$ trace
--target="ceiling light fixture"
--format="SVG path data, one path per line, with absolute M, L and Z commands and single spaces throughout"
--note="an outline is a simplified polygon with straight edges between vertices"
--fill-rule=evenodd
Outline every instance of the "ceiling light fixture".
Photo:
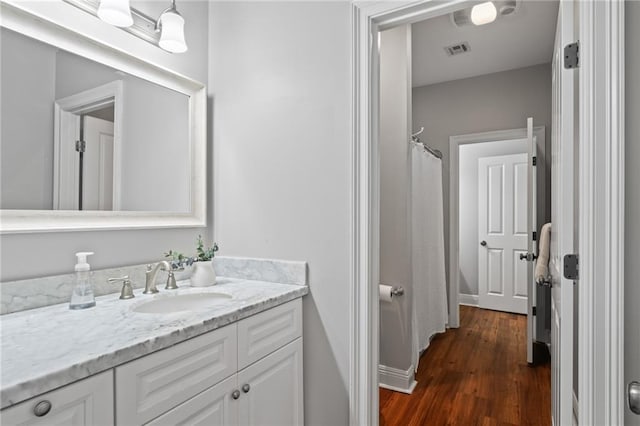
M 489 1 L 484 3 L 478 4 L 474 6 L 471 11 L 471 20 L 473 24 L 478 26 L 487 24 L 492 22 L 496 20 L 497 14 L 497 10 L 493 2 Z
M 118 27 L 130 27 L 133 23 L 133 19 L 130 8 L 129 0 L 101 0 L 97 13 L 98 17 L 105 22 Z

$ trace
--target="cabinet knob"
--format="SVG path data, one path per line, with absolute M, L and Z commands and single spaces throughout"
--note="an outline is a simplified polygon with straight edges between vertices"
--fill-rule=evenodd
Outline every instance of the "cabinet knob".
M 241 395 L 239 390 L 234 390 L 231 395 L 234 400 L 235 400 L 239 399 L 240 395 Z
M 33 409 L 35 416 L 40 417 L 44 416 L 49 413 L 50 409 L 51 411 L 52 406 L 51 402 L 47 400 L 43 400 L 36 404 Z
M 242 390 L 244 393 L 248 393 L 250 390 L 250 386 L 249 384 L 245 384 L 242 386 Z

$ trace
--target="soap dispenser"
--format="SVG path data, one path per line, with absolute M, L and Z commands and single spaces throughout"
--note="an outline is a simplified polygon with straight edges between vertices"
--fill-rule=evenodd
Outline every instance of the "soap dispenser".
M 75 283 L 69 306 L 70 309 L 75 310 L 90 308 L 95 306 L 95 299 L 91 279 L 90 266 L 87 262 L 87 256 L 95 254 L 92 252 L 76 252 L 77 262 L 75 266 Z

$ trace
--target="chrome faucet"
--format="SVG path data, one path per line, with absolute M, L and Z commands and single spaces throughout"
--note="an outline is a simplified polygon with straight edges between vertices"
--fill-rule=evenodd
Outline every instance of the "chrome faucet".
M 165 289 L 176 289 L 178 288 L 171 265 L 166 261 L 162 261 L 157 263 L 154 268 L 151 264 L 147 265 L 146 275 L 145 289 L 142 294 L 149 294 L 158 293 L 159 291 L 156 286 L 156 279 L 157 273 L 160 268 L 163 270 L 168 271 L 168 277 Z

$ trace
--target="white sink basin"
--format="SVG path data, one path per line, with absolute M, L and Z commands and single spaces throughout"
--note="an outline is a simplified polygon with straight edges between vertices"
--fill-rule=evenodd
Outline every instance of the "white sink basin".
M 194 293 L 192 294 L 185 294 L 158 298 L 138 305 L 133 308 L 133 311 L 140 313 L 149 313 L 156 314 L 195 310 L 214 306 L 232 298 L 230 295 L 221 293 Z

